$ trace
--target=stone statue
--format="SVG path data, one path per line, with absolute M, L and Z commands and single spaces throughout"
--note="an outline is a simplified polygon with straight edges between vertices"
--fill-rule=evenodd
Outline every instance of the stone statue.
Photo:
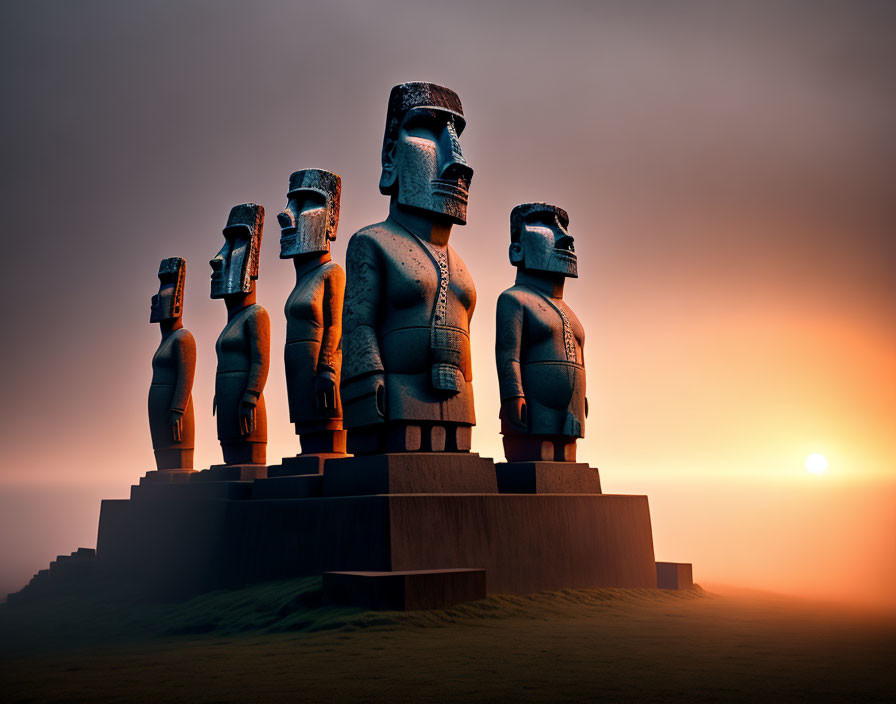
M 270 358 L 270 322 L 268 314 L 256 301 L 256 282 L 259 270 L 259 259 L 264 217 L 264 208 L 251 202 L 232 207 L 223 233 L 225 240 L 223 247 L 211 261 L 211 299 L 225 299 L 229 320 L 216 341 L 217 367 L 213 413 L 217 413 L 217 428 L 225 465 L 264 464 L 266 460 L 267 427 L 263 390 L 268 374 Z
M 448 244 L 452 225 L 465 225 L 469 185 L 473 172 L 463 157 L 458 138 L 465 125 L 461 103 L 454 91 L 429 83 L 403 83 L 391 89 L 383 144 L 380 192 L 391 197 L 388 219 L 360 230 L 349 241 L 347 256 L 347 283 L 343 319 L 344 364 L 341 390 L 350 452 L 357 454 L 404 451 L 469 451 L 474 416 L 469 330 L 476 299 L 474 283 L 462 260 Z
M 286 323 L 285 365 L 290 419 L 301 438 L 302 453 L 345 453 L 346 445 L 345 432 L 342 428 L 342 407 L 339 390 L 341 366 L 342 309 L 345 289 L 345 275 L 341 267 L 330 259 L 330 242 L 336 239 L 340 202 L 341 180 L 338 175 L 320 168 L 295 171 L 290 177 L 286 209 L 278 215 L 281 232 L 281 258 L 293 260 L 296 272 L 296 284 L 285 305 Z
M 510 218 L 511 230 L 510 261 L 517 269 L 515 285 L 502 293 L 497 302 L 496 359 L 501 398 L 501 431 L 507 462 L 539 460 L 575 462 L 576 439 L 584 436 L 584 424 L 587 411 L 583 349 L 584 330 L 578 318 L 562 299 L 565 278 L 578 276 L 573 237 L 568 234 L 568 214 L 561 208 L 544 203 L 525 203 L 514 208 Z
M 160 324 L 162 340 L 152 359 L 153 374 L 148 399 L 148 410 L 151 435 L 158 470 L 192 469 L 194 449 L 194 413 L 191 393 L 196 365 L 196 343 L 190 332 L 183 327 L 182 317 L 186 271 L 185 259 L 176 257 L 162 260 L 158 272 L 160 283 L 159 292 L 152 297 L 150 322 Z

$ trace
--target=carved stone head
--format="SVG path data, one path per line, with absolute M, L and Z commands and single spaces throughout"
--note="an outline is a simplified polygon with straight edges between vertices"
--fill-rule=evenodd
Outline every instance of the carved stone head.
M 382 153 L 381 193 L 395 197 L 400 205 L 425 211 L 446 217 L 456 224 L 465 224 L 469 187 L 473 172 L 463 156 L 458 137 L 466 126 L 459 96 L 450 89 L 430 83 L 412 82 L 396 85 L 390 94 Z
M 223 247 L 210 262 L 212 270 L 211 281 L 211 298 L 216 299 L 235 294 L 252 292 L 252 281 L 258 278 L 260 249 L 262 237 L 264 217 L 264 207 L 251 203 L 246 203 L 232 207 L 223 232 L 225 240 Z
M 513 265 L 525 270 L 557 274 L 568 277 L 577 277 L 577 259 L 574 250 L 574 241 L 567 231 L 569 221 L 567 212 L 561 208 L 547 203 L 525 203 L 517 206 L 512 210 L 510 217 L 511 239 L 510 252 L 510 260 Z
M 181 317 L 183 312 L 183 306 L 186 269 L 185 259 L 178 257 L 162 259 L 159 267 L 158 276 L 160 283 L 159 292 L 152 297 L 150 323 L 156 323 Z
M 286 209 L 277 216 L 281 229 L 281 258 L 291 258 L 306 254 L 328 252 L 330 248 L 330 242 L 336 239 L 340 205 L 341 179 L 337 174 L 321 169 L 307 169 L 294 172 L 289 179 Z

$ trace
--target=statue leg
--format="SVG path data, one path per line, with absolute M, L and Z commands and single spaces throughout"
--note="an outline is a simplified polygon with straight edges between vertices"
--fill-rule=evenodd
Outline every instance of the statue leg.
M 366 426 L 364 427 L 354 428 L 347 430 L 347 450 L 350 454 L 357 455 L 366 455 L 382 452 L 382 440 L 383 430 L 381 426 Z
M 422 450 L 423 438 L 422 429 L 420 425 L 416 424 L 401 422 L 391 422 L 386 424 L 384 439 L 386 452 L 416 452 Z
M 224 465 L 259 464 L 266 464 L 266 443 L 254 442 L 247 442 L 221 443 Z
M 564 437 L 560 437 L 554 442 L 555 454 L 554 460 L 564 462 L 576 462 L 576 438 Z
M 192 469 L 194 449 L 165 449 L 163 450 L 155 450 L 156 465 L 158 470 L 175 469 Z
M 326 430 L 317 432 L 304 432 L 300 434 L 300 442 L 302 454 L 346 454 L 346 430 Z
M 503 435 L 503 442 L 506 460 L 510 462 L 533 461 L 553 461 L 555 457 L 555 448 L 550 436 L 515 434 L 507 434 Z

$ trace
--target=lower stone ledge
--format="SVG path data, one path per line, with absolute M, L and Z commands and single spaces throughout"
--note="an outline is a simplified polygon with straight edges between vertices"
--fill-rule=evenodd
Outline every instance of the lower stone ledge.
M 583 463 L 548 461 L 532 461 L 530 462 L 508 462 L 496 464 L 496 474 L 499 493 L 504 494 L 602 494 L 598 470 Z
M 461 568 L 457 569 L 401 571 L 343 571 L 324 572 L 323 577 L 324 598 L 327 602 L 351 605 L 377 610 L 404 610 L 444 608 L 454 604 L 486 598 L 486 570 L 479 568 Z
M 207 480 L 196 482 L 153 483 L 131 486 L 130 499 L 204 499 L 245 500 L 251 498 L 253 481 L 211 481 Z
M 346 458 L 350 456 L 344 453 L 316 453 L 314 454 L 301 454 L 291 457 L 284 457 L 279 465 L 268 465 L 267 472 L 267 478 L 302 475 L 323 474 L 325 463 L 329 460 Z
M 147 472 L 140 480 L 140 485 L 160 483 L 164 484 L 190 481 L 190 476 L 197 471 L 189 468 L 180 468 L 176 469 L 152 470 Z
M 241 465 L 213 465 L 208 469 L 197 472 L 190 477 L 190 481 L 250 481 L 261 478 L 267 478 L 267 466 L 260 464 L 243 464 Z
M 692 563 L 656 562 L 657 576 L 657 585 L 659 589 L 680 590 L 684 590 L 693 587 L 693 576 Z

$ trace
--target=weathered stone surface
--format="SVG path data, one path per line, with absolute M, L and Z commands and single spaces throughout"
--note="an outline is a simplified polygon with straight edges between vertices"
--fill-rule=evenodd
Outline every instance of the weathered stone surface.
M 342 427 L 342 405 L 339 389 L 342 361 L 341 341 L 345 275 L 341 267 L 330 259 L 330 242 L 336 239 L 340 203 L 341 179 L 334 173 L 319 169 L 308 169 L 295 172 L 290 176 L 286 208 L 277 216 L 281 229 L 281 258 L 293 258 L 297 281 L 285 305 L 286 325 L 285 364 L 290 420 L 301 437 L 302 453 L 345 452 L 345 439 Z
M 587 405 L 585 396 L 584 329 L 577 317 L 563 300 L 564 279 L 577 276 L 577 262 L 572 238 L 567 231 L 568 217 L 563 209 L 544 203 L 525 203 L 515 207 L 511 214 L 510 262 L 518 268 L 515 285 L 502 293 L 498 300 L 496 315 L 496 360 L 501 396 L 500 426 L 508 462 L 547 460 L 574 462 L 576 438 L 583 437 Z
M 472 170 L 462 155 L 459 139 L 464 123 L 460 100 L 452 90 L 426 82 L 396 85 L 390 96 L 382 153 L 381 192 L 390 196 L 390 211 L 386 221 L 361 229 L 350 240 L 346 257 L 347 278 L 343 320 L 344 363 L 341 386 L 349 453 L 358 454 L 389 452 L 466 451 L 466 435 L 457 429 L 475 424 L 470 356 L 469 324 L 475 305 L 475 286 L 462 260 L 448 244 L 452 226 L 466 223 L 466 209 Z M 431 430 L 440 425 L 445 432 Z
M 496 471 L 499 493 L 548 493 L 601 494 L 601 488 L 598 470 L 583 463 L 555 462 L 529 462 L 497 463 Z
M 388 572 L 325 572 L 323 576 L 324 597 L 327 602 L 354 605 L 369 609 L 386 610 L 403 610 L 444 608 L 457 603 L 482 599 L 487 595 L 486 582 L 486 573 L 484 569 L 448 569 Z
M 266 310 L 256 303 L 256 282 L 259 272 L 259 258 L 265 209 L 251 202 L 233 207 L 223 232 L 226 243 L 211 261 L 211 299 L 223 298 L 227 307 L 228 320 L 216 343 L 217 366 L 213 410 L 217 416 L 217 429 L 225 464 L 265 464 L 267 435 L 266 411 L 263 393 L 270 364 L 270 320 Z

